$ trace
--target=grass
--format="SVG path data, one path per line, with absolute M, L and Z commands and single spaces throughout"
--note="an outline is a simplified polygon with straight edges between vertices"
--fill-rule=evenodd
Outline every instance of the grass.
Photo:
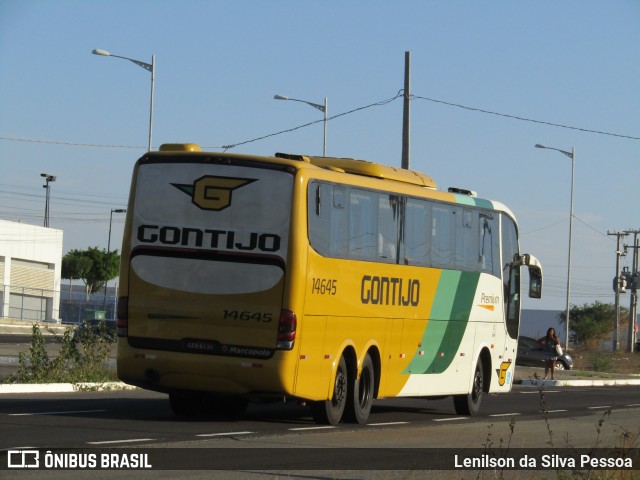
M 615 374 L 640 374 L 640 352 L 634 352 L 632 353 L 623 351 L 611 352 L 613 351 L 589 350 L 575 348 L 570 353 L 574 361 L 574 369 L 581 371 L 603 372 Z

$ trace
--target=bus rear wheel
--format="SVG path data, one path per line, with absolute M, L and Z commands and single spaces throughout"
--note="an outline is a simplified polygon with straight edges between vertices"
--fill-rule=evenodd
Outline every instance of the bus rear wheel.
M 245 399 L 237 397 L 213 396 L 207 400 L 207 410 L 211 415 L 223 418 L 237 419 L 243 415 L 247 409 L 248 403 Z
M 331 400 L 313 402 L 311 405 L 312 414 L 316 423 L 323 424 L 337 425 L 341 421 L 347 402 L 348 393 L 349 377 L 345 359 L 341 356 L 336 372 L 334 384 L 333 393 Z
M 375 374 L 372 360 L 368 353 L 363 360 L 360 378 L 354 378 L 350 385 L 347 408 L 345 412 L 345 419 L 350 422 L 361 424 L 365 424 L 369 416 L 373 401 L 375 380 Z
M 218 396 L 211 396 L 200 393 L 185 393 L 172 393 L 169 395 L 170 405 L 173 412 L 177 417 L 189 418 L 203 416 L 211 416 L 223 418 L 230 418 L 234 419 L 240 417 L 246 410 L 248 405 L 247 401 L 241 398 Z
M 460 415 L 465 415 L 474 416 L 479 413 L 482 401 L 484 390 L 484 372 L 482 359 L 478 358 L 472 384 L 471 392 L 467 394 L 454 396 L 454 405 L 456 413 Z

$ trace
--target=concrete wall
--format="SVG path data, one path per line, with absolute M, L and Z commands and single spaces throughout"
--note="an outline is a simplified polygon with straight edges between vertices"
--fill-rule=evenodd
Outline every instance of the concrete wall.
M 59 313 L 61 278 L 61 268 L 63 244 L 63 232 L 60 230 L 15 222 L 0 220 L 0 317 L 15 318 L 19 315 L 37 315 L 39 320 L 54 321 L 59 322 Z M 39 307 L 41 314 L 36 313 Z

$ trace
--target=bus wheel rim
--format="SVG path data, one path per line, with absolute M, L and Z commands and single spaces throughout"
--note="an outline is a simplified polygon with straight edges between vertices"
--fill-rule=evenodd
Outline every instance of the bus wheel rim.
M 346 393 L 346 381 L 344 373 L 342 370 L 339 370 L 336 375 L 336 378 L 334 392 L 334 402 L 333 400 L 334 405 L 340 405 L 344 401 Z

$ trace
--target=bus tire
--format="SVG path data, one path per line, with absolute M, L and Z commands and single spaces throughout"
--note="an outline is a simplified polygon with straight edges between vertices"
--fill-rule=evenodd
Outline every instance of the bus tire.
M 223 418 L 237 419 L 243 416 L 247 409 L 248 403 L 245 399 L 238 397 L 224 397 L 213 397 L 208 400 L 208 405 L 207 406 L 210 412 L 215 416 Z
M 172 412 L 178 417 L 185 417 L 185 418 L 197 416 L 201 414 L 204 408 L 204 399 L 197 395 L 173 393 L 168 395 Z
M 366 354 L 362 366 L 360 378 L 354 378 L 350 384 L 347 407 L 345 413 L 345 419 L 352 423 L 365 424 L 369 416 L 373 401 L 375 380 L 375 375 L 373 363 L 369 354 Z
M 313 402 L 311 405 L 312 414 L 315 421 L 320 424 L 325 424 L 336 425 L 340 423 L 347 403 L 349 378 L 345 357 L 341 357 L 336 372 L 334 383 L 333 394 L 331 400 Z
M 461 395 L 454 395 L 454 405 L 456 413 L 460 415 L 465 415 L 474 416 L 479 413 L 482 402 L 484 391 L 484 372 L 482 360 L 479 356 L 476 366 L 470 393 Z

